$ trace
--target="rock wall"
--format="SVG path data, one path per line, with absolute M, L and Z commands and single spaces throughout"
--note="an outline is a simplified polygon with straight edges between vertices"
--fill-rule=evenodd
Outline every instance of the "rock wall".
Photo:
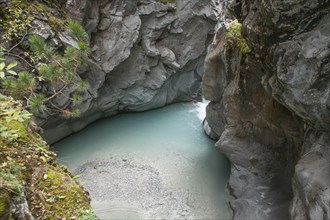
M 204 126 L 210 136 L 219 140 L 215 146 L 228 156 L 232 165 L 228 188 L 235 199 L 230 203 L 236 219 L 330 219 L 330 195 L 329 191 L 330 179 L 330 122 L 329 118 L 330 114 L 330 36 L 329 17 L 330 5 L 328 1 L 306 1 L 302 0 L 280 1 L 255 1 L 237 0 L 218 3 L 218 7 L 224 9 L 219 14 L 221 24 L 205 61 L 205 74 L 203 80 L 203 93 L 210 103 L 207 107 L 207 115 Z M 235 22 L 224 25 L 224 18 L 237 18 L 242 25 L 241 30 L 242 36 L 235 35 Z M 251 51 L 243 50 L 242 43 L 244 38 Z
M 80 77 L 89 82 L 90 88 L 79 108 L 82 113 L 80 119 L 74 120 L 63 119 L 59 116 L 53 116 L 41 119 L 39 123 L 45 130 L 44 137 L 50 144 L 80 129 L 99 118 L 113 115 L 119 112 L 136 111 L 142 111 L 163 106 L 175 102 L 192 100 L 199 90 L 203 73 L 203 61 L 205 57 L 207 47 L 211 41 L 214 33 L 215 17 L 212 11 L 211 0 L 199 1 L 184 0 L 168 1 L 173 3 L 161 3 L 165 1 L 147 0 L 76 0 L 66 2 L 66 9 L 71 17 L 83 23 L 89 35 L 92 49 L 92 56 L 87 67 L 81 70 Z M 73 44 L 64 32 L 59 39 L 64 43 Z M 65 97 L 58 97 L 58 106 L 65 106 Z M 66 96 L 71 96 L 68 89 Z

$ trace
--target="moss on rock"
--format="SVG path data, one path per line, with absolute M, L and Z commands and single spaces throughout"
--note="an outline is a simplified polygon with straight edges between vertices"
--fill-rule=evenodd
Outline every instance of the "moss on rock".
M 19 199 L 14 199 L 22 195 L 22 191 L 24 190 L 32 215 L 38 219 L 78 219 L 85 213 L 91 213 L 88 194 L 74 179 L 71 173 L 69 173 L 65 167 L 59 166 L 55 161 L 55 153 L 50 151 L 48 146 L 36 132 L 36 125 L 32 122 L 30 114 L 22 109 L 22 103 L 0 94 L 0 166 L 1 170 L 0 175 L 0 219 L 9 219 L 5 216 L 9 215 L 9 203 L 17 203 Z
M 227 30 L 226 41 L 225 46 L 228 47 L 232 45 L 236 45 L 240 50 L 242 54 L 250 53 L 251 51 L 245 39 L 242 37 L 241 32 L 241 27 L 242 25 L 236 20 L 233 21 L 226 25 L 226 32 Z
M 79 216 L 81 211 L 90 209 L 88 202 L 86 199 L 87 196 L 85 191 L 74 181 L 69 173 L 63 173 L 63 170 L 59 167 L 46 166 L 41 168 L 37 167 L 37 168 L 33 170 L 32 179 L 32 183 L 29 191 L 40 191 L 37 193 L 33 194 L 31 198 L 30 197 L 31 203 L 35 207 L 34 211 L 37 217 L 42 217 L 48 219 L 56 219 L 60 216 L 67 219 L 75 219 Z
M 7 220 L 8 220 L 10 215 L 9 214 L 9 206 L 10 200 L 9 193 L 5 190 L 0 190 L 0 219 Z

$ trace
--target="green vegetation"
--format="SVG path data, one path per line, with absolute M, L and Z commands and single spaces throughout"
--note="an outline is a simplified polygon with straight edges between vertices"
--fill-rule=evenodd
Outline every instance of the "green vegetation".
M 18 41 L 25 37 L 30 31 L 32 27 L 33 15 L 37 13 L 40 14 L 46 18 L 53 31 L 63 30 L 63 27 L 65 27 L 65 22 L 66 18 L 60 6 L 60 1 L 52 0 L 54 1 L 49 1 L 43 0 L 44 5 L 36 0 L 11 0 L 10 2 L 5 4 L 1 6 L 0 15 L 0 32 L 3 33 L 0 40 L 4 42 Z M 56 8 L 60 15 L 53 15 L 51 10 L 48 10 L 47 7 Z
M 84 210 L 81 210 L 78 217 L 78 220 L 96 220 L 97 218 L 95 214 L 92 210 L 88 209 Z
M 241 32 L 241 27 L 242 25 L 236 20 L 233 21 L 227 25 L 226 26 L 227 33 L 226 37 L 226 41 L 225 45 L 227 48 L 232 45 L 236 45 L 240 50 L 243 54 L 250 53 L 251 51 L 251 50 L 247 44 L 246 40 L 242 37 Z
M 29 43 L 34 54 L 33 59 L 36 64 L 36 70 L 37 74 L 25 71 L 17 73 L 11 69 L 17 65 L 16 61 L 7 65 L 3 58 L 0 67 L 0 75 L 1 85 L 4 93 L 13 97 L 16 99 L 25 100 L 26 108 L 30 110 L 35 114 L 42 114 L 46 112 L 51 112 L 60 113 L 66 117 L 78 117 L 80 113 L 77 107 L 81 100 L 81 94 L 85 92 L 88 88 L 88 83 L 82 81 L 76 73 L 78 68 L 87 60 L 90 50 L 87 38 L 87 34 L 81 26 L 73 20 L 69 20 L 67 25 L 71 35 L 77 43 L 77 46 L 70 46 L 66 47 L 63 54 L 58 53 L 56 50 L 46 43 L 44 39 L 38 35 L 31 35 L 29 38 Z M 62 109 L 56 107 L 52 104 L 52 100 L 61 95 L 65 96 L 64 90 L 70 87 L 73 91 L 72 96 L 68 98 L 71 104 L 68 108 Z M 41 84 L 45 85 L 48 88 L 43 91 L 36 87 Z M 5 76 L 18 76 L 15 78 Z
M 79 117 L 79 111 L 78 106 L 81 101 L 81 96 L 89 87 L 88 83 L 83 81 L 77 73 L 77 69 L 83 65 L 88 57 L 90 50 L 86 32 L 76 21 L 68 20 L 61 8 L 62 0 L 11 0 L 0 3 L 0 140 L 0 219 L 7 220 L 11 219 L 9 208 L 11 204 L 19 203 L 26 198 L 31 212 L 36 219 L 71 219 L 92 220 L 96 218 L 90 207 L 88 195 L 68 171 L 65 167 L 56 165 L 54 153 L 50 151 L 48 146 L 37 133 L 41 130 L 32 121 L 32 115 L 27 110 L 37 115 L 44 114 L 61 114 L 67 117 Z M 74 46 L 67 46 L 60 51 L 54 48 L 40 36 L 31 34 L 35 33 L 33 23 L 34 15 L 46 20 L 55 34 L 66 31 L 72 39 Z M 60 96 L 67 100 L 65 107 L 61 108 L 56 105 L 55 100 Z
M 16 203 L 25 195 L 21 192 L 25 191 L 28 196 L 27 200 L 32 213 L 36 219 L 97 219 L 90 210 L 89 199 L 87 194 L 68 171 L 65 167 L 57 165 L 55 161 L 55 154 L 48 150 L 48 146 L 35 131 L 38 129 L 31 119 L 31 114 L 24 110 L 22 103 L 11 98 L 0 94 L 0 129 L 5 132 L 0 132 L 0 208 L 0 219 L 9 219 L 8 214 L 9 203 Z
M 65 117 L 78 117 L 80 113 L 78 106 L 81 101 L 81 96 L 88 88 L 88 83 L 82 81 L 78 74 L 76 74 L 78 68 L 83 65 L 88 57 L 90 50 L 85 30 L 76 22 L 72 20 L 65 21 L 67 17 L 61 8 L 62 0 L 51 1 L 45 0 L 41 1 L 35 0 L 12 0 L 5 3 L 0 6 L 0 32 L 3 36 L 0 36 L 0 92 L 23 101 L 24 107 L 37 115 L 41 115 L 47 112 L 49 114 L 59 114 Z M 69 30 L 71 38 L 76 41 L 76 45 L 72 46 L 68 46 L 62 51 L 57 51 L 53 48 L 38 35 L 30 35 L 36 27 L 32 27 L 33 19 L 33 15 L 37 15 L 45 18 L 54 32 Z M 54 102 L 59 95 L 67 99 L 65 107 L 59 108 Z M 25 71 L 16 71 L 22 69 L 22 65 L 16 67 L 18 63 L 11 61 L 10 57 L 15 58 L 23 62 Z M 32 53 L 26 47 L 26 41 L 27 37 Z M 63 93 L 70 90 L 70 94 Z M 49 8 L 55 8 L 57 12 Z
M 6 190 L 0 190 L 0 215 L 1 219 L 5 220 L 9 220 L 9 205 L 10 207 L 9 200 L 10 202 L 9 194 Z
M 4 7 L 0 12 L 0 30 L 4 33 L 1 38 L 5 41 L 11 41 L 15 39 L 23 37 L 28 31 L 31 27 L 31 24 L 33 19 L 32 15 L 29 10 L 26 10 L 26 7 L 22 6 L 22 4 L 19 4 L 19 1 L 12 1 L 12 3 L 11 7 Z
M 20 194 L 21 195 L 23 187 L 20 182 L 15 176 L 15 175 L 11 173 L 7 170 L 3 170 L 5 171 L 0 171 L 0 188 L 7 190 L 10 193 L 16 196 L 15 197 L 15 198 L 19 198 Z
M 17 62 L 12 62 L 7 65 L 5 64 L 7 63 L 1 62 L 2 61 L 6 60 L 2 58 L 0 58 L 0 78 L 1 79 L 5 78 L 6 74 L 9 75 L 17 75 L 17 73 L 11 69 L 17 65 Z
M 40 191 L 38 195 L 33 195 L 31 198 L 31 202 L 36 208 L 42 212 L 42 217 L 45 219 L 56 219 L 60 213 L 65 218 L 77 219 L 81 216 L 92 216 L 88 219 L 95 219 L 95 216 L 86 202 L 86 195 L 83 193 L 81 193 L 81 187 L 74 181 L 72 181 L 72 177 L 62 172 L 61 168 L 57 168 L 47 167 L 49 168 L 38 172 L 35 179 L 32 180 L 32 185 L 30 188 L 31 191 L 38 190 Z M 42 196 L 44 200 L 41 204 L 37 196 Z M 84 204 L 78 207 L 72 204 Z M 45 193 L 50 192 L 52 193 Z

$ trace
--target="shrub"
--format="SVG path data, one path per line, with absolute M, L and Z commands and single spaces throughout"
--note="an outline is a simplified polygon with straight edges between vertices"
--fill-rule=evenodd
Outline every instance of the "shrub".
M 81 100 L 80 94 L 84 92 L 88 89 L 88 83 L 81 80 L 76 73 L 78 67 L 82 65 L 88 58 L 90 51 L 89 45 L 87 39 L 87 34 L 81 26 L 76 22 L 72 20 L 69 20 L 67 25 L 71 35 L 77 42 L 77 47 L 70 46 L 66 47 L 63 54 L 59 54 L 56 50 L 46 43 L 44 39 L 38 35 L 30 35 L 29 40 L 30 46 L 34 54 L 34 59 L 37 63 L 36 68 L 38 75 L 25 71 L 17 73 L 11 69 L 18 63 L 11 63 L 7 65 L 5 62 L 0 63 L 0 80 L 2 79 L 1 84 L 5 93 L 17 99 L 26 99 L 26 107 L 34 113 L 38 115 L 48 112 L 62 113 L 63 116 L 68 117 L 78 117 L 80 113 L 79 109 L 77 107 Z M 69 107 L 65 109 L 61 109 L 51 104 L 51 101 L 59 95 L 64 95 L 65 97 L 64 90 L 69 87 L 73 88 L 74 92 L 69 99 L 71 103 Z M 49 91 L 45 91 L 37 90 L 37 83 L 44 84 L 52 89 Z M 55 89 L 53 85 L 55 83 L 62 86 L 58 89 Z M 14 80 L 12 77 L 6 77 L 6 75 L 17 76 Z

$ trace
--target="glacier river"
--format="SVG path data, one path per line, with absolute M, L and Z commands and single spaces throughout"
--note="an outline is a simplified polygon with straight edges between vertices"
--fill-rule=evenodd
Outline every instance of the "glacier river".
M 225 189 L 229 174 L 230 166 L 228 160 L 214 148 L 214 141 L 210 140 L 204 133 L 202 125 L 202 120 L 205 115 L 205 103 L 180 103 L 141 113 L 132 113 L 122 114 L 95 122 L 83 130 L 56 143 L 53 147 L 58 156 L 59 163 L 67 165 L 74 174 L 79 175 L 79 179 L 90 193 L 92 207 L 99 218 L 104 219 L 230 219 L 232 215 L 228 203 L 230 198 Z

